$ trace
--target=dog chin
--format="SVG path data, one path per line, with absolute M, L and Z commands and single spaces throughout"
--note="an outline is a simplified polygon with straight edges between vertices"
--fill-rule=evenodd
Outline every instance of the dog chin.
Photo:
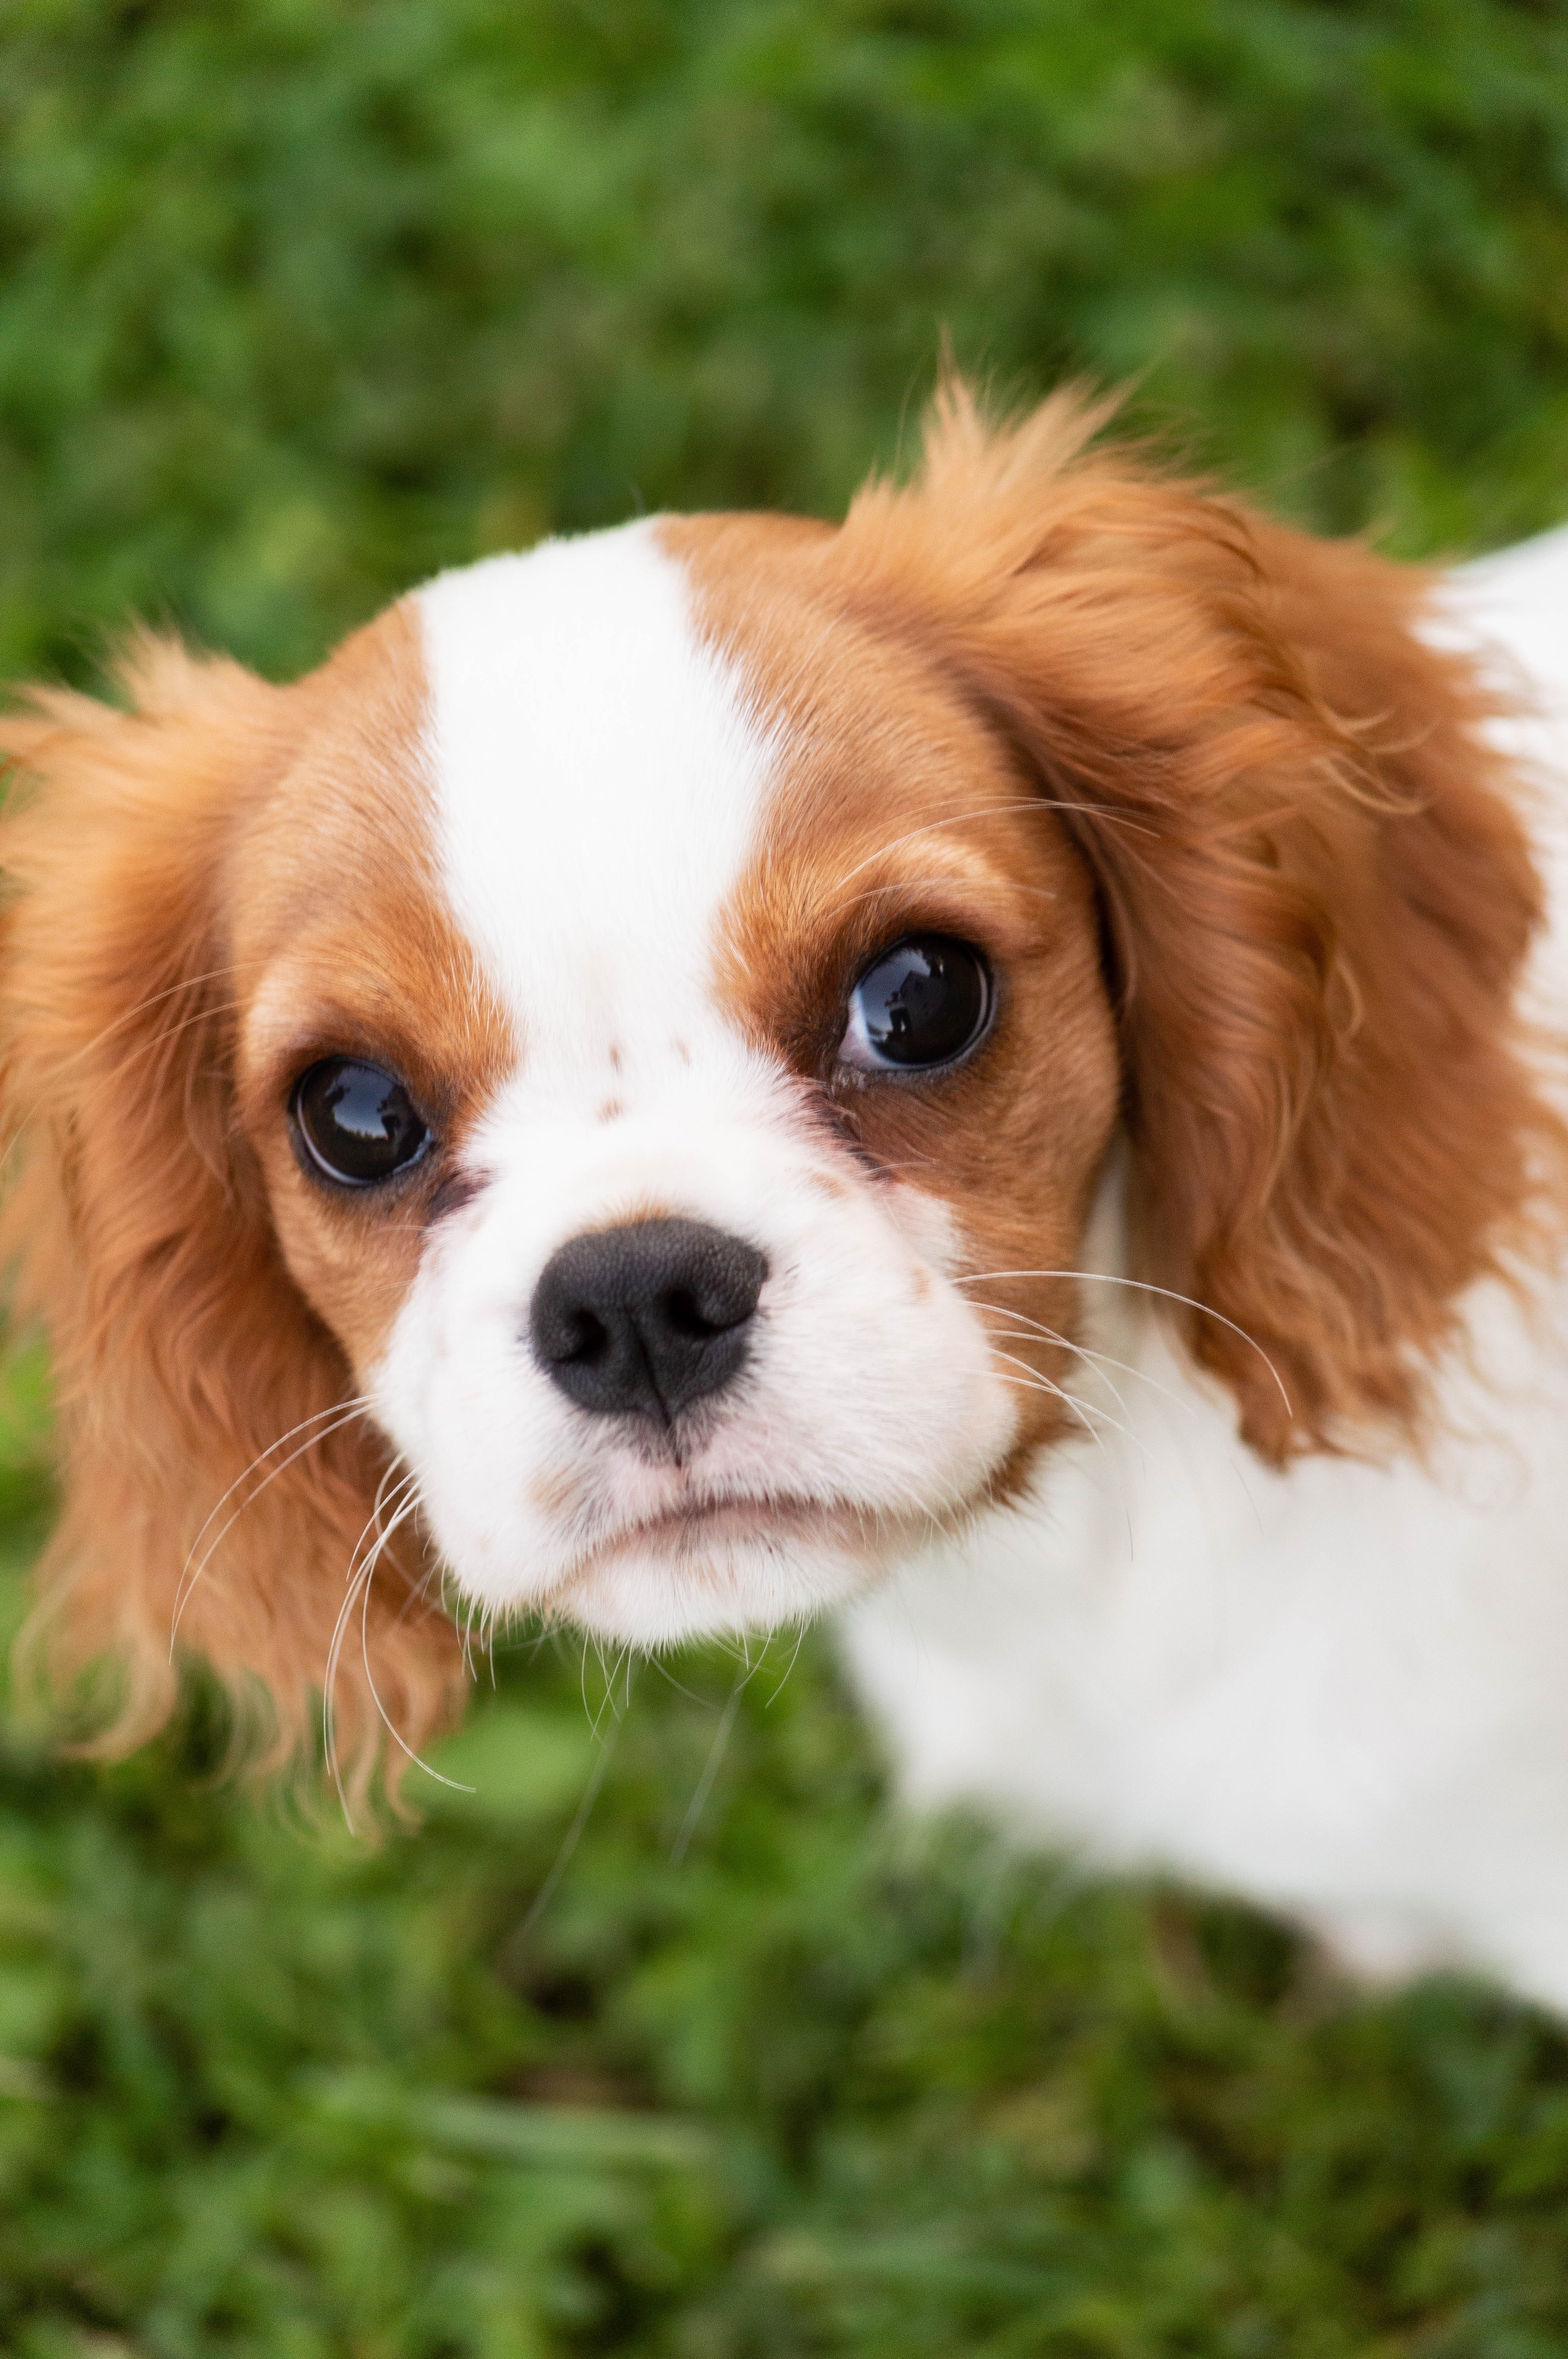
M 603 1637 L 648 1649 L 709 1636 L 763 1631 L 800 1623 L 871 1587 L 910 1542 L 910 1530 L 856 1510 L 802 1502 L 733 1506 L 635 1527 L 595 1549 L 550 1595 L 546 1610 Z

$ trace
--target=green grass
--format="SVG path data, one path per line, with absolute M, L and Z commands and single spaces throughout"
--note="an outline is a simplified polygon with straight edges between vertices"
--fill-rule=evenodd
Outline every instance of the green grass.
M 1556 518 L 1568 461 L 1568 23 L 1560 0 L 7 0 L 0 40 L 0 670 L 67 663 L 133 608 L 170 615 L 269 669 L 301 665 L 392 592 L 438 564 L 662 503 L 839 506 L 872 458 L 889 459 L 930 380 L 944 324 L 961 360 L 1025 395 L 1072 370 L 1141 384 L 1139 411 L 1310 520 L 1337 529 L 1380 521 L 1405 549 L 1495 541 Z
M 519 2359 L 522 2354 L 1447 2354 L 1527 2359 L 1568 2349 L 1568 2045 L 1486 1995 L 1436 1985 L 1382 2006 L 1356 2002 L 1286 1935 L 1238 1911 L 1163 1892 L 1094 1889 L 967 1826 L 916 1831 L 894 1815 L 822 1645 L 757 1659 L 699 1817 L 688 1820 L 741 1666 L 717 1653 L 608 1682 L 600 1664 L 525 1648 L 503 1658 L 440 1766 L 471 1793 L 423 1783 L 426 1822 L 373 1844 L 211 1782 L 211 1729 L 198 1702 L 178 1741 L 111 1771 L 58 1765 L 14 1734 L 0 1764 L 0 2343 L 19 2353 Z M 27 1506 L 26 1435 L 11 1442 L 10 1488 Z
M 1457 1985 L 1358 2001 L 1287 1934 L 1238 1910 L 1161 1890 L 1093 1888 L 970 1826 L 912 1828 L 893 1811 L 822 1638 L 740 1667 L 718 1652 L 639 1671 L 518 1645 L 442 1761 L 471 1794 L 415 1779 L 425 1822 L 367 1844 L 319 1812 L 215 1780 L 222 1736 L 201 1695 L 167 1744 L 112 1770 L 53 1758 L 21 1715 L 0 1722 L 0 2347 L 38 2359 L 508 2359 L 598 2353 L 957 2359 L 1192 2354 L 1522 2359 L 1568 2353 L 1568 2046 L 1533 2017 Z M 1479 546 L 1556 521 L 1568 505 L 1568 15 L 1559 0 L 13 0 L 0 21 L 0 669 L 90 673 L 102 634 L 140 610 L 284 671 L 434 565 L 650 505 L 773 501 L 832 512 L 870 462 L 895 457 L 946 328 L 961 358 L 1025 397 L 1068 370 L 1139 382 L 1133 410 L 1309 522 L 1381 528 L 1403 550 Z M 49 1502 L 40 1370 L 20 1362 L 0 1417 L 0 1593 L 14 1622 Z

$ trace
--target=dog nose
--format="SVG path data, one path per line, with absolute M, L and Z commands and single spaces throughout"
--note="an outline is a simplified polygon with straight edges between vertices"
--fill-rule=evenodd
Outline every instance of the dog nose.
M 762 1255 L 740 1238 L 695 1221 L 669 1218 L 643 1221 L 573 1237 L 550 1258 L 537 1283 L 530 1309 L 530 1335 L 535 1355 L 547 1375 L 578 1405 L 595 1413 L 642 1412 L 668 1424 L 683 1408 L 729 1384 L 745 1360 L 752 1321 L 768 1267 Z

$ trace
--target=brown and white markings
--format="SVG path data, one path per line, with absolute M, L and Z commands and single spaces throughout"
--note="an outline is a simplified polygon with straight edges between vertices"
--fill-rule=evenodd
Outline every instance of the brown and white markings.
M 1520 1002 L 1546 893 L 1484 669 L 1433 622 L 1433 584 L 1355 548 L 1320 545 L 1091 441 L 1070 401 L 998 430 L 950 389 L 913 484 L 869 487 L 839 528 L 768 516 L 663 517 L 457 571 L 411 594 L 292 688 L 144 642 L 125 667 L 131 712 L 43 691 L 4 725 L 19 777 L 0 843 L 11 886 L 0 986 L 5 1089 L 19 1170 L 5 1214 L 23 1307 L 48 1325 L 59 1385 L 66 1509 L 46 1571 L 45 1622 L 65 1660 L 111 1648 L 126 1662 L 125 1738 L 168 1709 L 173 1636 L 267 1693 L 286 1747 L 330 1669 L 339 1755 L 367 1776 L 383 1723 L 415 1750 L 461 1696 L 460 1618 L 544 1614 L 638 1646 L 788 1622 L 860 1598 L 849 1647 L 921 1791 L 975 1796 L 1111 1858 L 1158 1857 L 1319 1917 L 1369 1960 L 1467 1953 L 1568 2001 L 1568 1915 L 1534 1932 L 1542 1875 L 1568 1853 L 1568 1740 L 1556 1734 L 1565 1653 L 1552 1284 L 1563 1212 L 1560 1125 Z M 1509 1508 L 1448 1433 L 1493 1406 L 1520 1470 Z M 1465 1346 L 1513 1354 L 1508 1405 L 1461 1373 Z

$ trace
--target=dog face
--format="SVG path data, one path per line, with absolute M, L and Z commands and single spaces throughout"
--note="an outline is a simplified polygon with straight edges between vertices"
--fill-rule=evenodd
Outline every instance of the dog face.
M 1113 1123 L 1119 1077 L 1087 875 L 1048 810 L 934 667 L 849 622 L 831 630 L 776 528 L 647 523 L 446 576 L 372 629 L 238 864 L 242 1104 L 288 1274 L 345 1350 L 459 1590 L 488 1614 L 537 1605 L 634 1641 L 789 1620 L 858 1586 L 913 1534 L 995 1492 L 1056 1422 L 1070 1281 L 1020 1279 L 1041 1322 L 1038 1389 L 998 1362 L 970 1279 L 979 1269 L 1071 1268 L 1087 1198 Z M 735 626 L 720 619 L 739 587 L 768 585 Z M 254 908 L 245 879 L 287 877 Z
M 341 1652 L 347 1725 L 381 1705 L 410 1744 L 449 1705 L 457 1652 L 432 1578 L 488 1618 L 535 1608 L 635 1644 L 796 1619 L 865 1585 L 923 1533 L 1014 1495 L 1073 1427 L 1081 1234 L 1112 1138 L 1132 1156 L 1133 1267 L 1187 1306 L 1189 1348 L 1234 1391 L 1244 1433 L 1269 1456 L 1418 1423 L 1422 1356 L 1446 1340 L 1458 1291 L 1524 1235 L 1548 1116 L 1518 1048 L 1511 1002 L 1539 898 L 1524 838 L 1485 749 L 1469 679 L 1412 633 L 1420 586 L 1359 552 L 1325 550 L 1084 449 L 1085 421 L 1059 404 L 1012 435 L 993 435 L 951 394 L 917 484 L 867 493 L 839 530 L 766 517 L 657 519 L 441 576 L 286 690 L 156 647 L 132 660 L 133 715 L 46 694 L 9 728 L 16 757 L 44 785 L 6 820 L 12 899 L 3 1006 L 12 1116 L 29 1142 L 9 1216 L 25 1301 L 49 1324 L 62 1399 L 68 1505 L 50 1573 L 68 1652 L 117 1644 L 130 1663 L 126 1734 L 167 1710 L 169 1625 L 232 1674 L 267 1681 L 285 1733 Z

